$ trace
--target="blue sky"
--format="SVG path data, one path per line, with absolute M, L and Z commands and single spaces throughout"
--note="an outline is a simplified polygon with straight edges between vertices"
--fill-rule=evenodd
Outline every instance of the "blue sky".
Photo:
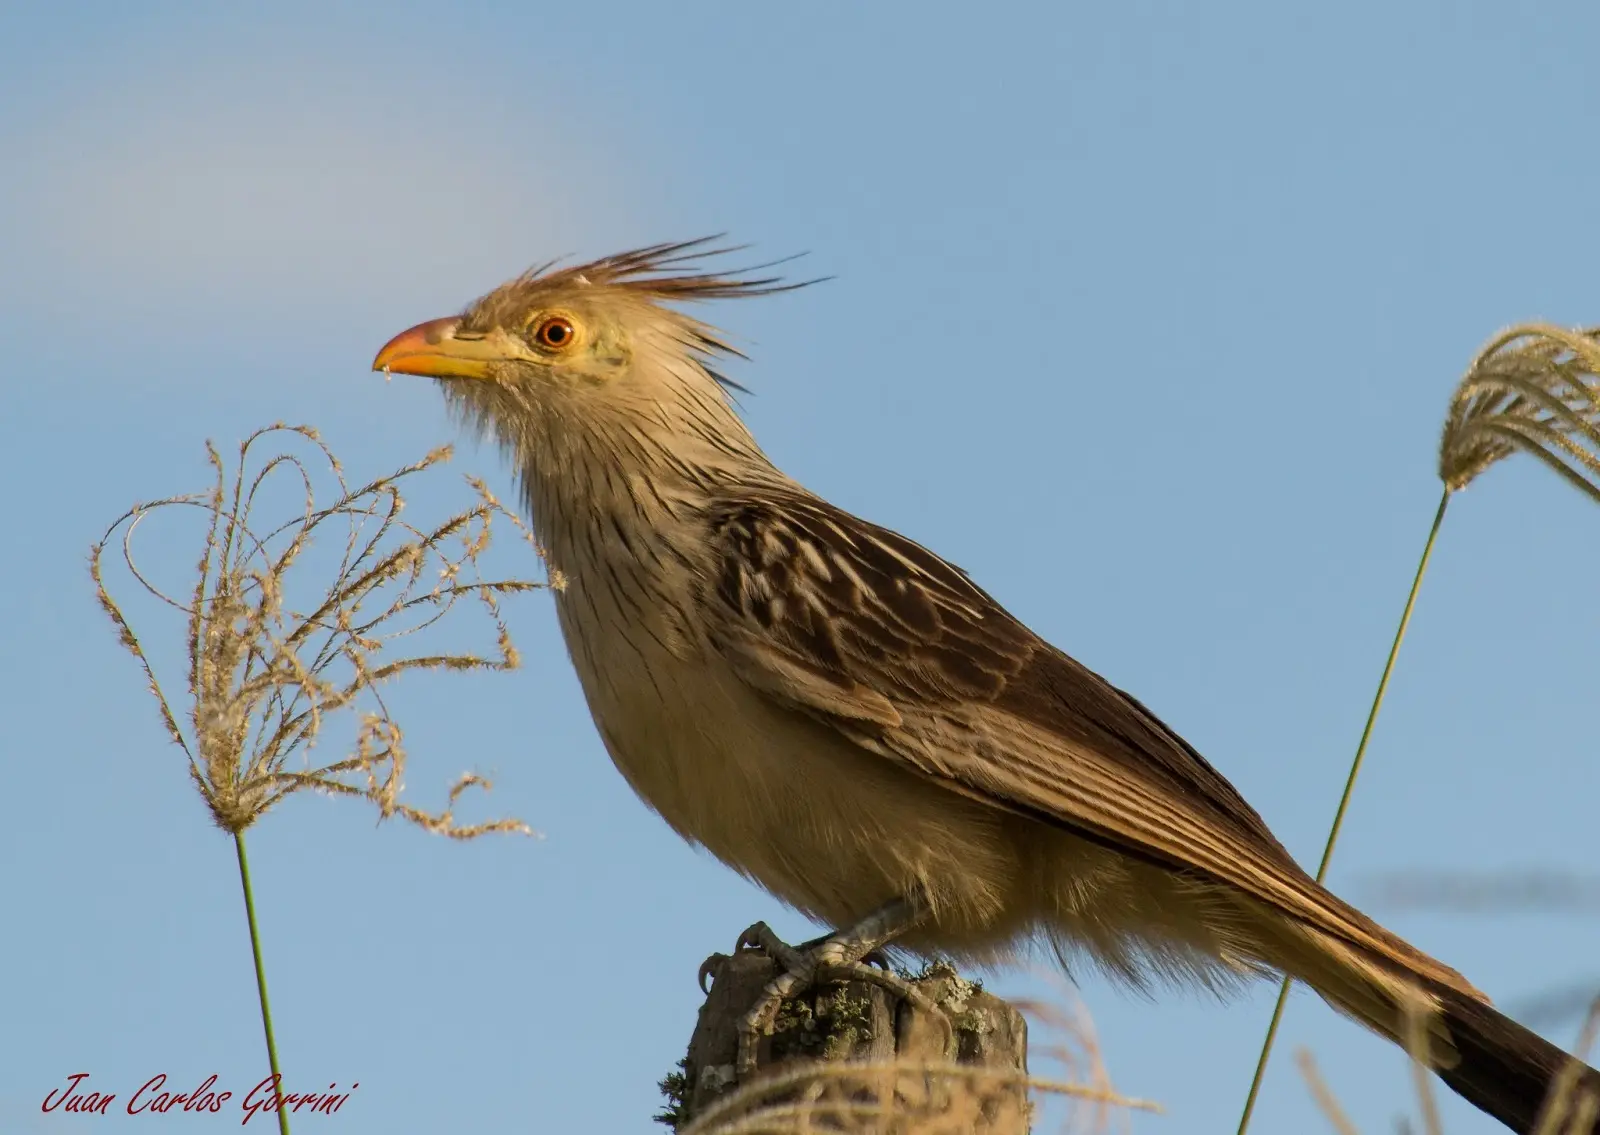
M 463 441 L 455 467 L 510 484 L 497 455 L 456 438 L 432 386 L 367 373 L 379 344 L 543 259 L 725 231 L 832 281 L 794 294 L 706 311 L 746 348 L 747 415 L 774 459 L 813 488 L 948 555 L 1044 635 L 1149 703 L 1231 777 L 1301 860 L 1314 864 L 1437 493 L 1432 452 L 1452 383 L 1485 338 L 1522 318 L 1600 322 L 1593 288 L 1597 10 L 1585 4 L 1013 5 L 299 4 L 263 8 L 170 4 L 9 4 L 0 15 L 0 473 L 8 520 L 0 604 L 1 908 L 0 1127 L 34 1132 L 120 1128 L 127 1115 L 75 1123 L 37 1108 L 74 1071 L 124 1097 L 151 1075 L 252 1085 L 264 1064 L 231 847 L 205 815 L 87 584 L 87 546 L 132 501 L 202 486 L 204 438 L 226 446 L 275 418 L 315 423 L 358 476 L 385 471 L 445 440 Z M 294 798 L 249 837 L 280 1043 L 291 1085 L 362 1084 L 338 1117 L 300 1120 L 301 1130 L 643 1131 L 699 1007 L 695 968 L 758 917 L 798 940 L 810 927 L 674 836 L 633 798 L 595 738 L 543 595 L 512 609 L 523 670 L 395 687 L 412 754 L 410 798 L 431 806 L 465 766 L 497 777 L 487 812 L 521 815 L 545 837 L 454 845 L 337 801 Z M 1454 504 L 1331 879 L 1363 904 L 1381 875 L 1413 871 L 1583 870 L 1594 863 L 1596 609 L 1588 600 L 1600 513 L 1531 461 L 1509 461 Z M 1231 1131 L 1272 1001 L 1268 986 L 1226 1005 L 1184 991 L 1130 997 L 1086 975 L 1082 989 L 1118 1086 L 1167 1106 L 1134 1131 Z M 1511 1006 L 1552 986 L 1599 977 L 1600 921 L 1545 912 L 1488 919 L 1374 905 L 1371 912 Z M 1306 1044 L 1365 1131 L 1387 1130 L 1410 1099 L 1404 1060 L 1300 991 L 1293 1000 L 1255 1130 L 1318 1129 L 1288 1053 Z M 1044 979 L 1009 973 L 993 983 L 1006 994 L 1056 995 Z M 181 576 L 193 548 L 156 544 L 151 559 Z M 1449 1098 L 1451 1132 L 1494 1129 Z

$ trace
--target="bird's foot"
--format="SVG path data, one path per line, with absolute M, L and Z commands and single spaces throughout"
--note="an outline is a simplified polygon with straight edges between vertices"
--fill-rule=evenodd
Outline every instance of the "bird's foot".
M 837 948 L 843 947 L 842 936 L 835 934 L 825 934 L 795 946 L 786 945 L 764 922 L 757 922 L 743 932 L 735 946 L 735 952 L 750 949 L 764 952 L 788 972 L 800 970 L 806 965 L 805 958 L 814 955 L 818 961 L 822 960 L 821 950 L 831 943 Z M 892 970 L 887 954 L 882 948 L 871 948 L 857 960 L 862 964 L 876 966 L 886 972 Z M 849 951 L 840 949 L 841 956 Z
M 892 967 L 886 950 L 882 948 L 875 948 L 870 950 L 858 960 L 864 964 L 876 966 L 886 972 L 892 972 Z M 794 947 L 792 949 L 802 953 L 813 950 L 825 944 L 837 935 L 825 934 Z M 770 935 L 773 933 L 762 923 L 758 925 Z
M 786 944 L 763 922 L 758 922 L 743 932 L 735 945 L 735 953 L 746 950 L 755 950 L 766 954 L 786 970 L 802 970 L 806 964 L 803 956 L 829 942 L 833 935 L 823 935 L 796 946 Z M 702 964 L 698 971 L 697 982 L 703 994 L 709 993 L 709 981 L 730 956 L 719 952 L 711 954 Z M 887 955 L 883 949 L 872 949 L 859 960 L 864 964 L 875 965 L 887 972 L 892 969 Z
M 856 930 L 825 936 L 797 947 L 786 944 L 763 922 L 757 922 L 740 935 L 734 951 L 759 950 L 775 960 L 781 972 L 765 986 L 760 997 L 741 1020 L 735 1071 L 741 1082 L 757 1072 L 759 1039 L 772 1032 L 783 1003 L 824 982 L 859 980 L 875 984 L 941 1022 L 946 1034 L 946 1051 L 952 1051 L 955 1033 L 948 1016 L 915 986 L 891 972 L 878 942 Z

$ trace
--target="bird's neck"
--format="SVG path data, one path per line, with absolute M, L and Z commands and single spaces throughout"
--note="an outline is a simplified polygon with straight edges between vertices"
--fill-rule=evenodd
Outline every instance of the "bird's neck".
M 703 520 L 707 506 L 735 486 L 788 480 L 768 462 L 741 421 L 722 404 L 710 406 L 654 405 L 645 410 L 548 417 L 537 437 L 523 437 L 517 452 L 525 499 L 535 532 L 554 565 L 571 579 L 620 567 L 623 559 L 655 566 L 696 560 L 705 553 Z

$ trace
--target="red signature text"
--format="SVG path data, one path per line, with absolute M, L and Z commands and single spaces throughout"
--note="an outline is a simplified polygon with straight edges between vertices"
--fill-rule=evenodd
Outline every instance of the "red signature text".
M 240 1124 L 247 1123 L 258 1114 L 272 1114 L 280 1109 L 298 1114 L 303 1107 L 311 1113 L 336 1114 L 353 1091 L 359 1087 L 359 1082 L 353 1083 L 348 1092 L 336 1093 L 336 1084 L 329 1083 L 327 1092 L 298 1094 L 288 1093 L 278 1094 L 280 1076 L 274 1075 L 266 1078 L 255 1086 L 242 1102 L 245 1117 Z
M 217 1079 L 213 1073 L 193 1091 L 184 1093 L 169 1093 L 162 1090 L 167 1078 L 163 1073 L 150 1079 L 130 1098 L 126 1109 L 128 1114 L 137 1114 L 144 1111 L 164 1114 L 178 1107 L 184 1112 L 221 1112 L 223 1104 L 234 1094 L 228 1091 L 216 1093 L 211 1090 Z
M 216 1091 L 218 1076 L 213 1074 L 189 1091 L 168 1091 L 166 1074 L 158 1074 L 149 1079 L 129 1097 L 124 1109 L 127 1114 L 220 1113 L 236 1093 L 226 1090 Z M 336 1083 L 330 1083 L 324 1092 L 290 1093 L 281 1091 L 281 1077 L 273 1075 L 262 1080 L 247 1093 L 239 1105 L 243 1113 L 241 1126 L 261 1114 L 270 1115 L 278 1112 L 335 1114 L 359 1086 L 357 1081 L 347 1091 L 339 1092 Z M 41 1111 L 107 1115 L 117 1099 L 117 1093 L 90 1090 L 87 1083 L 90 1073 L 80 1072 L 68 1076 L 65 1086 L 50 1091 L 41 1102 Z
M 41 1106 L 41 1111 L 48 1113 L 59 1108 L 67 1112 L 107 1114 L 107 1110 L 116 1097 L 114 1093 L 103 1094 L 96 1091 L 80 1093 L 76 1090 L 89 1075 L 86 1071 L 69 1076 L 66 1087 L 60 1090 L 59 1099 L 55 1090 L 47 1094 Z

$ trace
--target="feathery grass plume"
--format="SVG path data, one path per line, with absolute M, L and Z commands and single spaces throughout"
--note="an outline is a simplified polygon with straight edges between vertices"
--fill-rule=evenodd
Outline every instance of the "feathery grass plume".
M 1520 450 L 1531 454 L 1600 503 L 1600 328 L 1565 329 L 1542 322 L 1514 326 L 1494 337 L 1474 359 L 1451 398 L 1440 443 L 1437 470 L 1444 487 L 1327 837 L 1315 879 L 1323 883 L 1450 499 L 1494 464 Z M 1283 979 L 1236 1133 L 1246 1135 L 1292 982 Z
M 547 585 L 518 579 L 485 580 L 477 570 L 497 516 L 532 538 L 479 480 L 469 478 L 477 502 L 425 530 L 402 520 L 401 482 L 450 459 L 448 446 L 352 491 L 336 458 L 310 427 L 277 424 L 254 433 L 241 444 L 232 482 L 214 445 L 206 444 L 216 481 L 210 490 L 137 505 L 118 519 L 91 551 L 90 568 L 99 601 L 143 671 L 168 735 L 187 755 L 190 774 L 219 827 L 237 835 L 290 793 L 305 790 L 370 799 L 385 819 L 396 815 L 432 831 L 463 840 L 492 832 L 530 832 L 514 818 L 460 827 L 452 815 L 458 799 L 468 787 L 489 788 L 487 780 L 466 773 L 451 787 L 445 811 L 432 814 L 399 801 L 407 754 L 381 685 L 410 670 L 510 670 L 520 663 L 499 609 L 499 597 Z M 181 721 L 135 632 L 103 581 L 104 550 L 120 531 L 122 560 L 140 587 L 187 619 L 187 711 Z M 144 574 L 133 555 L 133 535 L 152 514 L 176 508 L 198 508 L 208 519 L 193 587 L 186 599 L 175 598 Z M 387 654 L 395 642 L 439 623 L 463 599 L 479 603 L 495 631 L 493 652 Z M 305 613 L 285 607 L 290 577 L 317 535 L 336 536 L 343 550 L 335 571 Z M 309 752 L 330 714 L 363 707 L 353 753 L 317 767 L 289 768 L 290 757 Z M 253 450 L 264 440 L 287 435 L 308 443 L 327 463 L 338 490 L 334 501 L 318 507 L 313 473 L 301 455 L 280 451 L 252 469 Z M 300 514 L 262 527 L 254 518 L 258 498 L 274 476 L 292 478 L 304 495 Z
M 1536 323 L 1514 327 L 1495 337 L 1478 355 L 1451 400 L 1440 446 L 1438 472 L 1448 491 L 1460 491 L 1493 464 L 1519 450 L 1536 457 L 1581 490 L 1600 502 L 1600 327 L 1572 330 Z
M 1125 1119 L 1129 1110 L 1161 1112 L 1159 1104 L 1122 1095 L 1110 1083 L 1091 1022 L 1079 1006 L 1068 1014 L 1055 1006 L 1029 1002 L 1018 1007 L 1056 1030 L 1063 1039 L 1039 1050 L 1062 1067 L 1065 1078 L 1051 1079 L 990 1067 L 912 1059 L 852 1061 L 805 1061 L 763 1076 L 716 1101 L 680 1131 L 680 1135 L 968 1135 L 993 1130 L 1014 1130 L 1036 1118 L 1039 1105 L 1048 1098 L 1066 1100 L 1070 1107 L 1063 1130 L 1103 1131 L 1114 1113 Z M 1025 1093 L 1026 1116 L 1017 1115 L 1019 1093 Z
M 301 790 L 366 798 L 387 818 L 397 815 L 428 830 L 462 840 L 496 832 L 532 832 L 516 818 L 459 826 L 453 810 L 467 788 L 491 786 L 477 774 L 464 774 L 449 790 L 446 809 L 434 814 L 399 801 L 406 759 L 402 734 L 380 687 L 408 670 L 512 670 L 519 660 L 498 606 L 501 596 L 562 583 L 482 578 L 478 560 L 490 546 L 492 521 L 502 517 L 532 543 L 531 533 L 477 480 L 468 478 L 478 501 L 429 528 L 402 521 L 401 482 L 448 460 L 448 447 L 352 491 L 335 456 L 311 427 L 277 424 L 252 433 L 240 446 L 231 484 L 222 456 L 206 443 L 215 481 L 209 490 L 137 505 L 115 521 L 91 550 L 90 569 L 98 600 L 142 670 L 169 738 L 185 752 L 191 777 L 216 823 L 234 837 L 281 1135 L 289 1132 L 243 832 L 284 797 Z M 104 581 L 104 550 L 120 531 L 121 560 L 143 591 L 185 618 L 187 713 L 176 712 L 140 639 Z M 207 520 L 192 589 L 181 600 L 152 581 L 133 556 L 133 535 L 149 517 L 174 510 L 197 509 Z M 461 600 L 476 601 L 495 630 L 493 652 L 387 654 L 394 642 L 439 624 Z M 303 612 L 285 606 L 316 536 L 333 535 L 340 556 L 330 578 L 311 586 L 309 608 Z M 308 755 L 330 715 L 362 709 L 352 754 L 315 767 Z M 253 464 L 255 447 L 263 441 L 293 443 L 326 462 L 338 492 L 328 505 L 316 503 L 316 478 L 304 454 L 283 450 Z M 280 479 L 304 502 L 286 520 L 261 523 L 255 516 Z M 296 753 L 304 758 L 305 768 L 288 767 Z

